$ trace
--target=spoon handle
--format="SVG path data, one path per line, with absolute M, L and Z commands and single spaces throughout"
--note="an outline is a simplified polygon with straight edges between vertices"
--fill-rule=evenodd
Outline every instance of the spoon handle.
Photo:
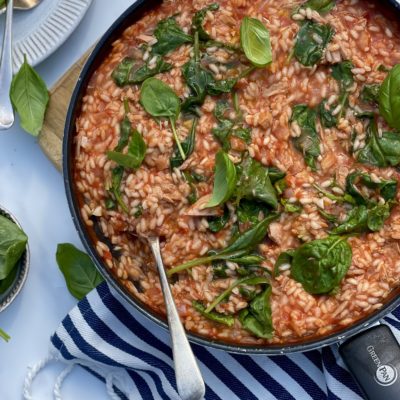
M 154 238 L 148 238 L 157 266 L 159 272 L 160 280 L 167 312 L 168 321 L 172 343 L 173 356 L 175 368 L 176 380 L 179 394 L 183 400 L 199 400 L 203 398 L 205 393 L 205 387 L 204 382 L 188 340 L 184 329 L 180 320 L 165 271 L 161 255 L 158 236 Z
M 0 130 L 8 129 L 14 124 L 14 113 L 9 94 L 13 75 L 12 66 L 12 31 L 13 5 L 13 0 L 8 0 L 7 4 L 6 17 L 4 32 L 3 43 L 0 62 Z

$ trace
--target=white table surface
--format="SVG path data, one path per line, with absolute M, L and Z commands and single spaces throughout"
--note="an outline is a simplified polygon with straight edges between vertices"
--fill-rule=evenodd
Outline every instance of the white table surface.
M 23 132 L 18 123 L 8 132 L 0 132 L 0 204 L 11 211 L 19 220 L 28 236 L 31 253 L 30 272 L 26 283 L 20 295 L 0 316 L 0 325 L 11 337 L 10 343 L 6 343 L 0 340 L 0 400 L 18 400 L 22 398 L 22 385 L 28 367 L 47 355 L 50 337 L 66 314 L 77 303 L 67 290 L 62 276 L 56 264 L 55 255 L 57 243 L 70 242 L 82 248 L 80 241 L 71 220 L 64 191 L 62 176 L 45 157 L 38 146 L 36 139 Z M 134 0 L 92 0 L 94 1 L 80 25 L 63 46 L 36 68 L 49 87 L 105 32 L 110 25 Z M 62 391 L 64 400 L 72 399 L 99 400 L 108 398 L 102 383 L 78 366 L 65 382 Z M 62 368 L 60 365 L 53 365 L 39 376 L 33 387 L 34 398 L 41 400 L 52 399 L 52 387 L 55 378 Z

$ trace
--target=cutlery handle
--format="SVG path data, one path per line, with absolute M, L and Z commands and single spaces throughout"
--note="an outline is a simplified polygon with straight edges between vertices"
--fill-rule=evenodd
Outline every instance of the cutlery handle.
M 159 274 L 165 302 L 168 320 L 172 343 L 173 356 L 175 368 L 176 380 L 179 394 L 183 400 L 199 400 L 203 398 L 205 394 L 205 387 L 204 382 L 193 353 L 189 343 L 174 302 L 162 260 L 158 238 L 149 238 L 152 251 L 155 258 Z
M 8 0 L 7 4 L 6 17 L 4 32 L 3 43 L 0 62 L 0 130 L 8 129 L 14 124 L 14 113 L 9 94 L 13 75 L 12 66 L 12 31 L 13 5 L 13 0 Z

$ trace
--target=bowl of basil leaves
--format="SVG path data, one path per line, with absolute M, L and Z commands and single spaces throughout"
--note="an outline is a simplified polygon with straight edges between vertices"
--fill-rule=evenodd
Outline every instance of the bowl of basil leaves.
M 29 254 L 28 239 L 15 217 L 8 211 L 0 206 L 0 312 L 10 305 L 20 292 L 26 280 L 29 268 Z

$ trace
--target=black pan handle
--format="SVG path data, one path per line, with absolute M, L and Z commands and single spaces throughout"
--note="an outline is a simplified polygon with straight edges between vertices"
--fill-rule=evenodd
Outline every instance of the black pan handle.
M 378 325 L 360 333 L 340 345 L 339 350 L 341 355 L 353 376 L 359 385 L 366 399 L 371 400 L 400 400 L 400 346 L 389 327 L 385 325 Z

